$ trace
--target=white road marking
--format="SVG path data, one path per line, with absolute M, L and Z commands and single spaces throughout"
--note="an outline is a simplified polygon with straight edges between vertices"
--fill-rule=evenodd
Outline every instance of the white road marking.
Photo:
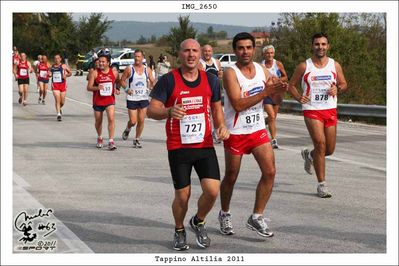
M 23 178 L 14 172 L 13 173 L 13 180 L 15 181 L 14 188 L 14 196 L 13 200 L 14 204 L 14 208 L 25 210 L 34 209 L 47 209 L 28 192 L 23 188 L 31 186 Z M 59 238 L 70 249 L 65 252 L 78 253 L 95 253 L 87 245 L 66 226 L 58 219 L 54 216 L 51 220 L 55 220 L 57 231 L 56 229 L 55 233 Z

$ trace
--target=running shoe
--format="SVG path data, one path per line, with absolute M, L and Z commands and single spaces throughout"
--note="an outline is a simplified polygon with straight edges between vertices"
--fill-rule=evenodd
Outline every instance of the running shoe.
M 269 229 L 264 217 L 262 216 L 258 217 L 257 219 L 253 219 L 252 214 L 248 219 L 246 225 L 247 228 L 249 229 L 257 232 L 257 234 L 263 237 L 271 237 L 275 234 Z
M 18 100 L 18 103 L 21 104 L 22 102 L 22 96 L 20 96 Z
M 186 238 L 186 234 L 185 230 L 182 230 L 175 232 L 174 235 L 173 249 L 179 251 L 187 250 L 189 249 L 189 245 L 187 243 Z
M 332 195 L 328 189 L 326 185 L 322 184 L 319 184 L 317 188 L 317 195 L 321 198 L 328 198 L 332 197 Z
M 130 132 L 131 131 L 126 128 L 123 132 L 122 134 L 122 138 L 123 140 L 127 140 Z
M 41 102 L 41 98 L 39 96 L 38 103 L 39 105 Z
M 62 121 L 62 116 L 61 115 L 57 115 L 57 121 Z
M 196 236 L 196 242 L 198 246 L 202 248 L 206 248 L 210 246 L 211 241 L 209 237 L 207 236 L 207 232 L 205 226 L 205 222 L 198 223 L 196 226 L 194 223 L 194 215 L 190 220 L 190 225 L 193 231 L 195 232 Z
M 304 159 L 304 168 L 306 172 L 310 175 L 314 174 L 313 173 L 312 168 L 313 164 L 312 160 L 309 157 L 310 153 L 308 149 L 306 148 L 301 151 L 302 158 Z
M 140 148 L 141 150 L 142 146 L 139 140 L 137 139 L 135 140 L 133 140 L 133 147 L 136 148 Z
M 116 150 L 117 148 L 114 142 L 115 141 L 110 141 L 108 144 L 108 149 L 112 151 L 112 150 Z
M 45 105 L 45 100 L 43 98 L 42 102 L 42 105 Z
M 221 234 L 226 235 L 233 235 L 234 233 L 232 223 L 231 214 L 229 213 L 222 215 L 220 210 L 218 217 L 218 218 L 220 225 L 220 230 Z
M 98 148 L 102 148 L 103 146 L 103 139 L 101 138 L 97 138 L 97 142 L 96 147 Z
M 279 149 L 279 147 L 276 139 L 272 139 L 271 141 L 271 145 L 273 149 Z
M 23 106 L 26 106 L 27 105 L 27 101 L 23 101 Z

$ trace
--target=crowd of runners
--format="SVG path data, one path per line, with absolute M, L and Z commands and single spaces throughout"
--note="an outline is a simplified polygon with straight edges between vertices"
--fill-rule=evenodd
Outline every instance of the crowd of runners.
M 222 69 L 220 62 L 213 57 L 213 47 L 209 45 L 201 46 L 195 39 L 186 39 L 180 44 L 179 57 L 180 67 L 155 75 L 155 67 L 153 63 L 146 64 L 144 51 L 138 49 L 134 51 L 134 63 L 126 68 L 122 74 L 110 66 L 111 55 L 108 49 L 103 49 L 97 53 L 87 77 L 87 91 L 92 92 L 92 101 L 97 138 L 96 147 L 101 149 L 104 143 L 102 131 L 103 113 L 107 114 L 108 150 L 117 150 L 114 139 L 115 133 L 115 96 L 124 91 L 129 119 L 121 135 L 123 140 L 127 140 L 134 126 L 133 148 L 142 148 L 141 138 L 146 117 L 158 120 L 165 120 L 166 142 L 171 175 L 175 192 L 172 208 L 175 225 L 173 250 L 189 250 L 184 223 L 191 191 L 191 173 L 193 166 L 200 180 L 202 193 L 198 200 L 197 212 L 189 221 L 189 225 L 196 235 L 196 244 L 203 248 L 209 247 L 211 242 L 205 226 L 206 218 L 220 193 L 221 204 L 219 213 L 220 233 L 227 236 L 234 234 L 233 217 L 230 208 L 235 183 L 239 175 L 243 154 L 252 154 L 262 172 L 256 188 L 253 209 L 246 222 L 246 227 L 263 237 L 270 237 L 275 234 L 268 226 L 264 215 L 267 204 L 272 192 L 276 171 L 274 149 L 278 149 L 276 117 L 286 92 L 302 104 L 304 120 L 314 147 L 306 148 L 301 151 L 305 171 L 311 175 L 315 172 L 317 179 L 317 195 L 323 199 L 333 196 L 326 185 L 325 168 L 325 157 L 334 153 L 336 141 L 337 115 L 337 95 L 348 89 L 341 65 L 326 55 L 329 49 L 328 35 L 318 32 L 310 40 L 312 57 L 298 64 L 290 80 L 281 61 L 274 60 L 276 49 L 271 45 L 265 46 L 262 51 L 264 60 L 259 63 L 253 61 L 255 54 L 255 40 L 251 34 L 243 32 L 234 36 L 231 46 L 238 60 L 233 66 Z M 19 105 L 28 106 L 29 73 L 35 73 L 40 104 L 45 104 L 47 91 L 51 88 L 55 101 L 56 120 L 61 121 L 67 88 L 67 80 L 73 73 L 60 54 L 55 54 L 51 65 L 46 55 L 41 55 L 32 66 L 24 52 L 20 54 L 14 47 L 13 60 L 13 72 L 18 85 Z M 224 177 L 221 182 L 219 166 L 213 143 L 224 144 L 225 166 Z M 222 89 L 224 93 L 224 108 L 222 104 Z M 297 88 L 300 84 L 302 93 Z

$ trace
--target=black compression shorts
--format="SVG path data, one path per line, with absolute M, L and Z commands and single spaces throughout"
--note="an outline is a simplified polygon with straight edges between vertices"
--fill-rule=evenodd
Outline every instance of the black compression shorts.
M 191 184 L 191 174 L 192 168 L 193 166 L 200 180 L 204 178 L 208 178 L 218 180 L 220 180 L 220 172 L 217 158 L 216 153 L 214 147 L 210 148 L 186 148 L 168 151 L 168 156 L 170 168 L 175 189 L 181 189 Z

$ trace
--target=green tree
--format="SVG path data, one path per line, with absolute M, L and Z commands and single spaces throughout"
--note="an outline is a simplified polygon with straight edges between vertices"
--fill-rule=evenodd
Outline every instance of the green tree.
M 217 42 L 215 41 L 210 41 L 209 36 L 208 38 L 208 34 L 199 34 L 197 38 L 197 40 L 201 46 L 203 46 L 207 44 L 212 45 L 210 46 L 215 47 L 217 46 Z
M 181 42 L 186 39 L 191 38 L 195 39 L 197 31 L 194 29 L 190 23 L 189 16 L 179 16 L 178 21 L 179 23 L 179 27 L 173 27 L 171 28 L 169 33 L 167 36 L 167 41 L 170 48 L 166 51 L 172 56 L 177 57 Z
M 151 38 L 149 42 L 152 43 L 156 43 L 157 39 L 155 35 L 151 35 Z
M 327 33 L 329 37 L 330 49 L 328 56 L 333 58 L 340 63 L 343 68 L 348 84 L 348 91 L 339 97 L 339 101 L 343 103 L 378 104 L 386 104 L 386 65 L 385 61 L 386 49 L 385 32 L 383 21 L 380 16 L 361 14 L 340 15 L 336 13 L 283 13 L 277 27 L 273 27 L 271 32 L 272 36 L 272 43 L 276 49 L 276 58 L 282 61 L 290 77 L 296 66 L 311 56 L 311 38 L 314 33 L 321 32 Z
M 168 36 L 166 35 L 162 35 L 162 36 L 158 38 L 156 42 L 156 46 L 160 47 L 164 46 L 168 46 Z
M 216 33 L 216 38 L 219 39 L 227 39 L 227 35 L 228 35 L 226 31 L 220 31 Z
M 39 54 L 46 54 L 50 56 L 60 52 L 64 49 L 68 50 L 70 53 L 76 48 L 76 40 L 75 36 L 76 28 L 69 13 L 13 13 L 13 44 L 18 47 L 21 52 L 25 52 L 29 57 L 35 57 Z
M 105 34 L 108 29 L 110 29 L 110 24 L 114 21 L 106 19 L 102 13 L 92 13 L 89 17 L 83 16 L 79 19 L 77 35 L 77 39 L 80 50 L 84 51 L 88 51 L 95 47 L 103 45 L 106 41 Z
M 215 39 L 215 33 L 213 27 L 214 26 L 209 26 L 207 29 L 207 36 L 212 39 Z
M 140 35 L 140 37 L 137 41 L 136 43 L 139 44 L 146 44 L 147 43 L 147 39 L 142 35 Z

